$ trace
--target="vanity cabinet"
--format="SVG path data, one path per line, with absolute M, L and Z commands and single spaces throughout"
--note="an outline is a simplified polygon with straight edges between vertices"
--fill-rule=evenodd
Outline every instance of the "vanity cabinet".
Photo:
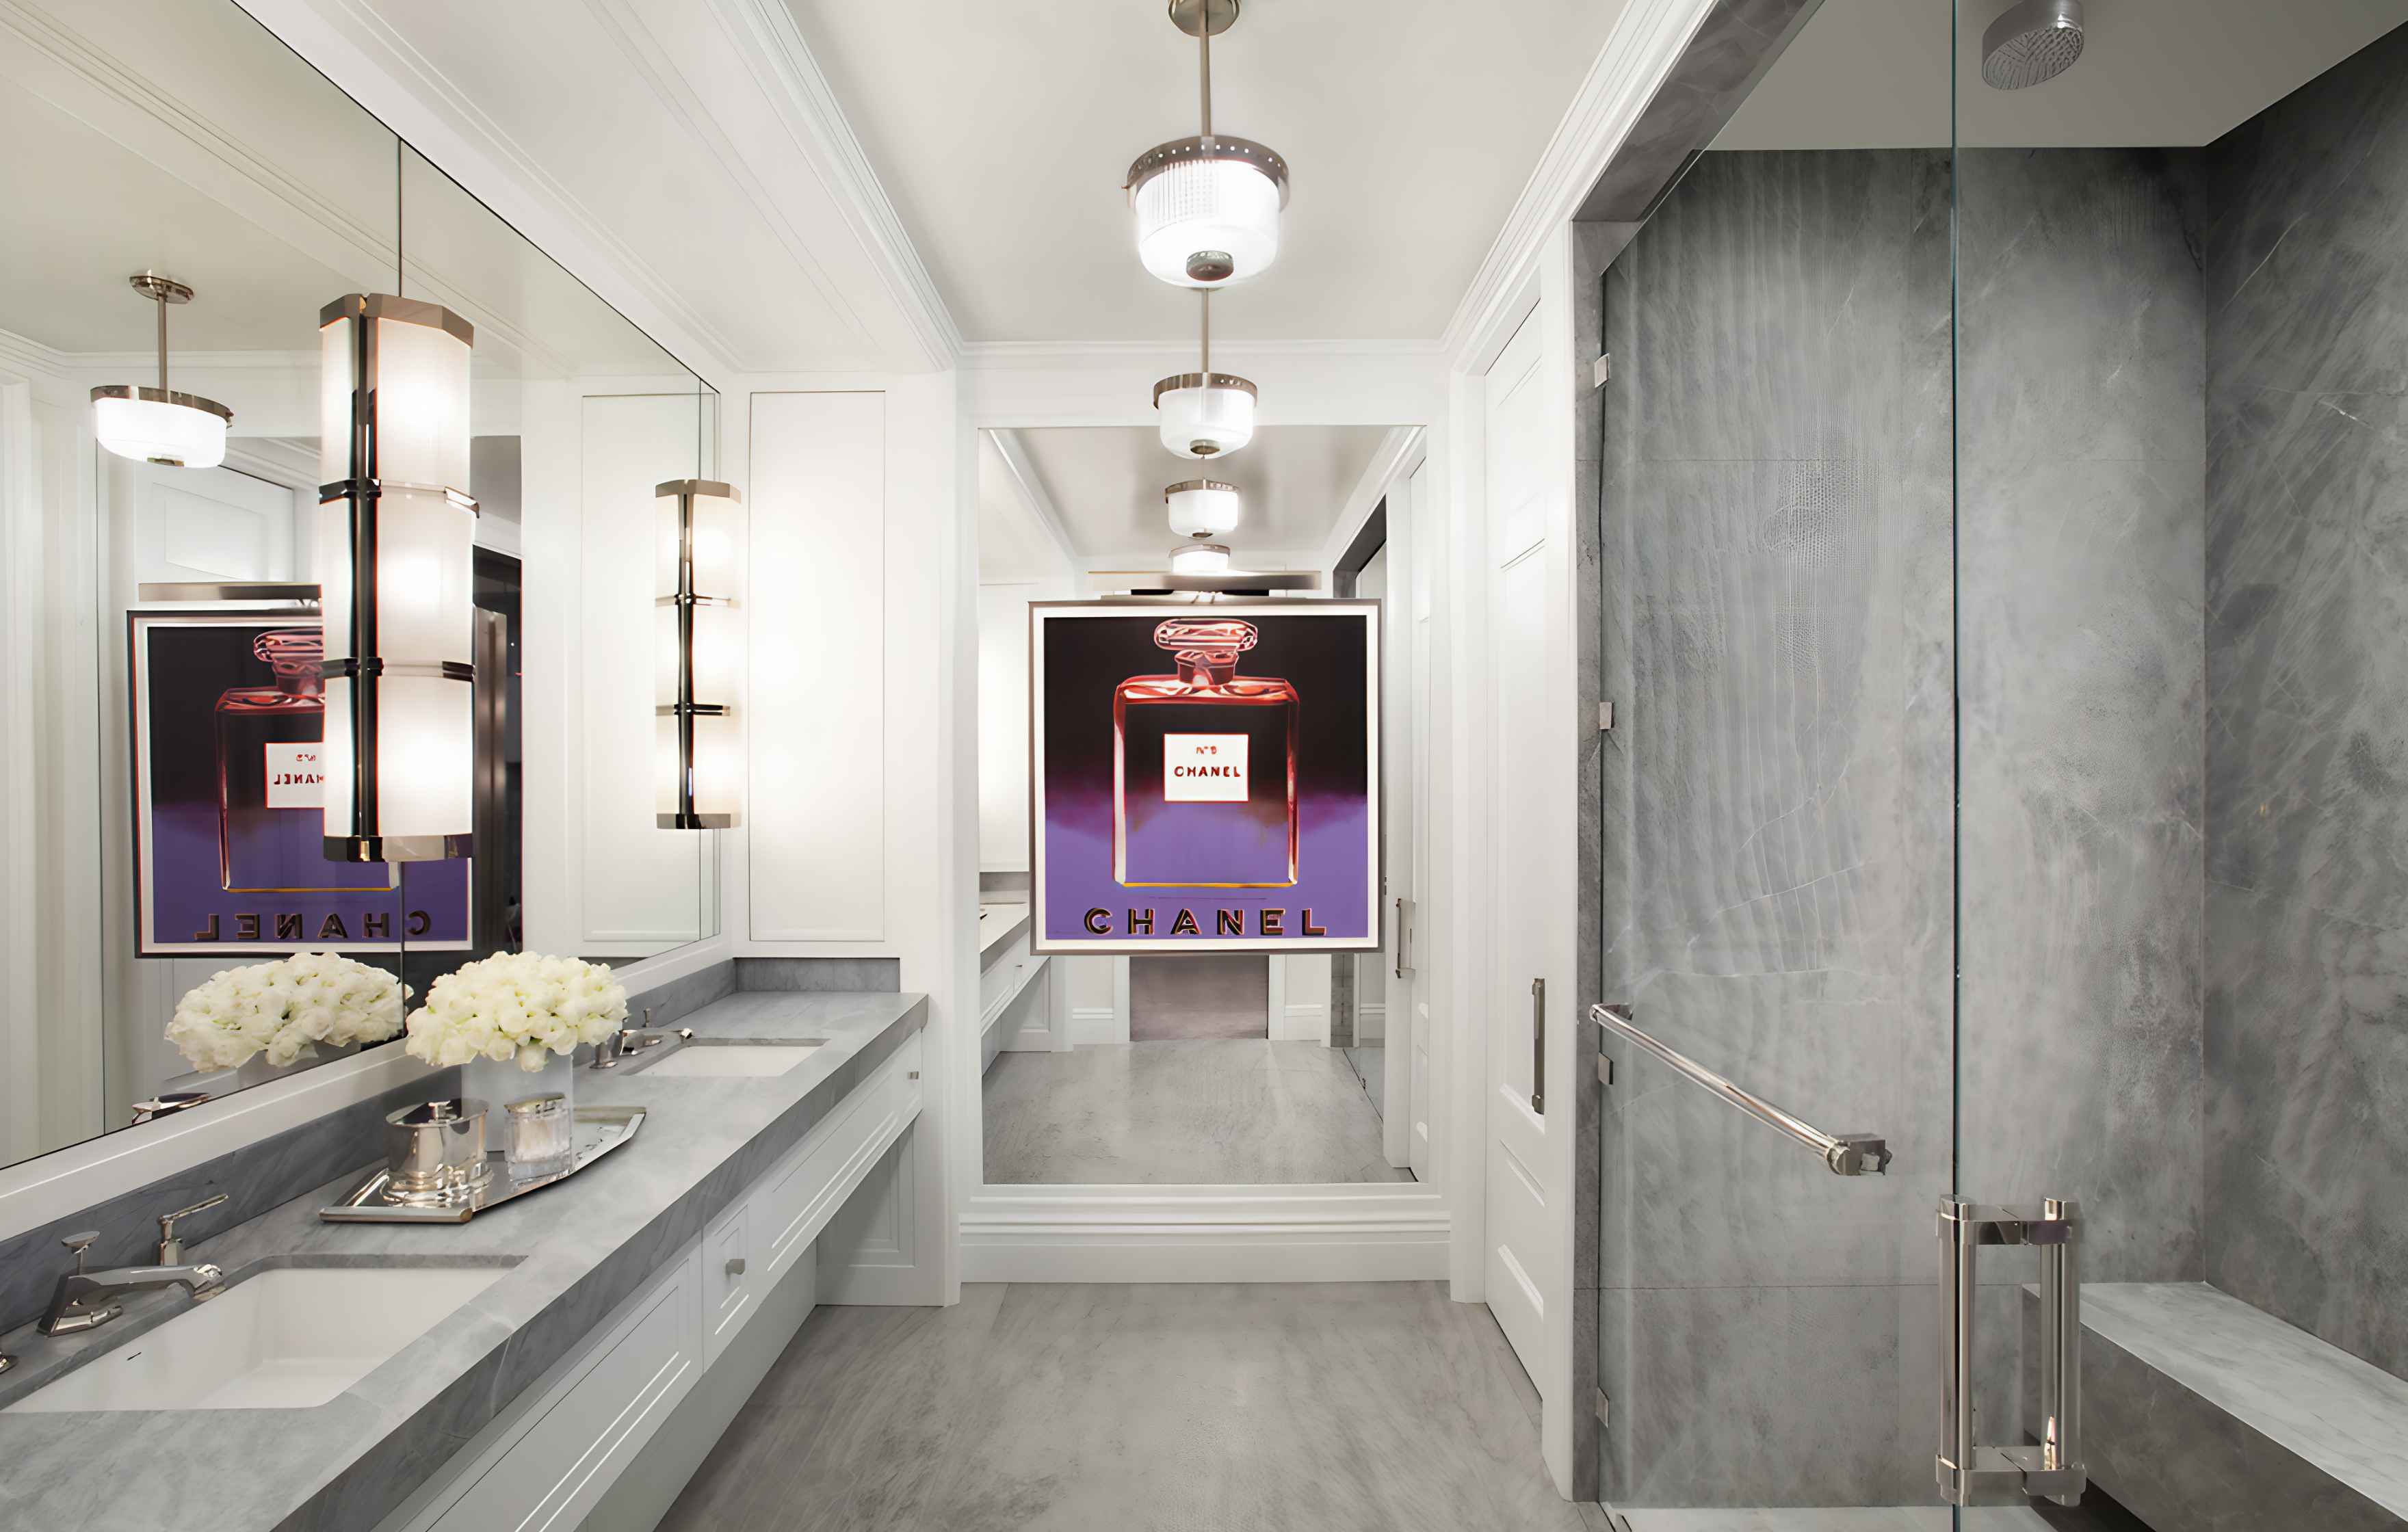
M 381 1525 L 379 1532 L 565 1532 L 588 1523 L 615 1529 L 653 1526 L 810 1311 L 814 1273 L 807 1265 L 818 1234 L 919 1114 L 923 1037 L 915 1031 L 798 1144 L 707 1224 L 704 1231 L 597 1328 L 594 1341 L 558 1364 Z M 640 1453 L 644 1471 L 625 1473 Z

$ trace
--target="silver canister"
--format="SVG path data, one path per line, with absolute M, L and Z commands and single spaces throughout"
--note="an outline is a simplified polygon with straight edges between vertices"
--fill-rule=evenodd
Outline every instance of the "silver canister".
M 388 1195 L 395 1201 L 414 1203 L 456 1202 L 483 1186 L 490 1176 L 486 1149 L 486 1103 L 476 1099 L 437 1099 L 387 1113 L 386 1143 L 390 1176 Z

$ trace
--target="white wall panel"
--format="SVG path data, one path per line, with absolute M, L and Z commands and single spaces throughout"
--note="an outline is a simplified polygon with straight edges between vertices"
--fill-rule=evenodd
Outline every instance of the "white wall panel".
M 750 431 L 750 698 L 746 723 L 750 752 L 748 931 L 755 941 L 879 941 L 886 938 L 886 574 L 885 394 L 853 393 L 754 393 Z M 933 687 L 933 675 L 910 682 Z

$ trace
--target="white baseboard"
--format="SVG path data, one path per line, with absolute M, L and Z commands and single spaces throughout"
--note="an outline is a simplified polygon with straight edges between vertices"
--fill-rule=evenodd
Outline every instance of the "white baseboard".
M 962 1225 L 964 1281 L 1082 1282 L 1440 1281 L 1447 1277 L 1450 1222 L 1438 1191 L 1417 1183 L 1375 1182 L 1306 1187 L 1042 1187 L 984 1186 L 970 1199 Z
M 1118 1033 L 1116 1010 L 1111 1007 L 1073 1007 L 1069 1012 L 1069 1037 L 1073 1044 L 1096 1045 L 1125 1040 Z

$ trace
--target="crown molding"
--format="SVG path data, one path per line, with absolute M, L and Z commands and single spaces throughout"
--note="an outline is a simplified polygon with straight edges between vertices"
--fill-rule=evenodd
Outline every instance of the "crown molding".
M 1068 369 L 1125 366 L 1149 360 L 1182 371 L 1194 342 L 1183 339 L 1152 340 L 985 341 L 964 344 L 960 364 L 972 370 Z M 1215 364 L 1226 364 L 1230 358 L 1434 360 L 1445 355 L 1442 342 L 1433 339 L 1243 339 L 1221 337 L 1214 340 Z
M 1451 368 L 1471 371 L 1524 289 L 1524 279 L 1546 239 L 1571 217 L 1680 58 L 1716 0 L 1630 0 L 1586 76 L 1445 328 L 1441 348 Z
M 985 432 L 1032 513 L 1054 547 L 1066 567 L 1075 568 L 1081 557 L 1068 535 L 1057 507 L 1028 457 L 1017 429 L 1000 428 Z
M 165 173 L 208 191 L 209 175 L 195 175 L 194 163 L 171 164 L 160 152 L 161 142 L 199 157 L 197 164 L 226 175 L 265 202 L 233 210 L 257 219 L 261 206 L 276 208 L 332 239 L 336 249 L 314 252 L 339 271 L 348 265 L 375 270 L 391 269 L 395 252 L 384 231 L 366 226 L 191 107 L 157 80 L 135 71 L 82 36 L 20 0 L 0 0 L 0 29 L 54 72 L 48 91 L 22 64 L 6 71 L 31 91 Z M 566 365 L 536 337 L 471 294 L 447 273 L 414 260 L 408 264 L 418 286 L 470 318 L 479 328 L 554 371 Z M 167 136 L 165 140 L 125 129 L 126 121 L 146 121 Z M 133 117 L 114 122 L 98 120 L 101 107 Z M 60 93 L 60 76 L 72 85 Z M 62 99 L 62 94 L 82 94 L 82 100 Z
M 932 368 L 942 370 L 958 366 L 967 343 L 789 9 L 776 0 L 709 0 L 714 13 L 752 65 L 756 79 L 801 150 L 846 212 L 853 233 L 867 249 L 888 295 L 904 315 Z
M 15 333 L 0 329 L 0 367 L 21 374 L 38 375 L 63 381 L 79 368 L 81 359 Z M 155 352 L 150 360 L 155 367 Z
M 661 275 L 363 0 L 235 0 L 251 16 L 347 94 L 635 323 L 681 365 L 713 383 L 739 373 L 734 346 Z

